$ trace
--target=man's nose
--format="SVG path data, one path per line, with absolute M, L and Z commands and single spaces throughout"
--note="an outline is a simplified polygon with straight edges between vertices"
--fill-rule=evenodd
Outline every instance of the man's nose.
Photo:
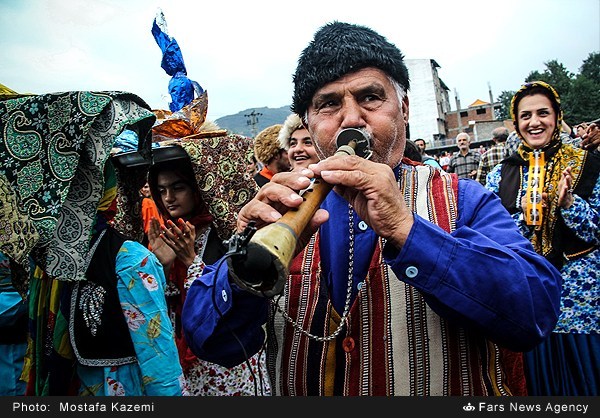
M 359 103 L 354 100 L 345 100 L 341 109 L 343 118 L 341 126 L 342 129 L 347 128 L 358 128 L 362 127 L 366 125 L 363 116 L 363 110 Z

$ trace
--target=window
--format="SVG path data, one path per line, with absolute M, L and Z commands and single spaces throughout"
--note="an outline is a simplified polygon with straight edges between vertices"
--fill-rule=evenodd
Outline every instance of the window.
M 481 108 L 476 110 L 476 114 L 479 115 L 485 114 L 487 113 L 487 109 L 483 108 Z

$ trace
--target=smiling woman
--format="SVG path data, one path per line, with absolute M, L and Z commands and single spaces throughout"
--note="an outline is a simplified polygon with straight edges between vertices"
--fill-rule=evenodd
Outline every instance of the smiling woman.
M 287 150 L 289 162 L 292 170 L 302 169 L 308 167 L 308 165 L 319 161 L 315 147 L 308 131 L 302 123 L 301 118 L 296 114 L 292 113 L 286 119 L 278 135 L 278 140 L 281 148 Z
M 524 236 L 532 242 L 534 249 L 560 269 L 563 278 L 560 316 L 553 332 L 539 345 L 524 355 L 529 395 L 546 396 L 597 396 L 600 388 L 600 366 L 597 361 L 600 350 L 600 327 L 597 302 L 599 294 L 598 275 L 600 268 L 599 230 L 600 198 L 600 159 L 597 155 L 562 142 L 560 133 L 563 113 L 559 96 L 553 87 L 542 81 L 525 83 L 512 99 L 511 109 L 517 134 L 522 140 L 517 151 L 494 168 L 488 176 L 486 187 L 499 195 L 504 206 L 509 210 Z

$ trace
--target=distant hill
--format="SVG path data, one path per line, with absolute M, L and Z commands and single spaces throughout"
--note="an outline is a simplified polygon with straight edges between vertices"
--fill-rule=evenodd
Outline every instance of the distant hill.
M 215 120 L 219 127 L 227 130 L 233 133 L 253 138 L 257 133 L 270 126 L 276 124 L 282 124 L 291 112 L 289 105 L 278 108 L 261 107 L 259 108 L 252 108 L 241 111 L 236 114 L 222 117 Z M 256 116 L 254 118 L 257 123 L 254 128 L 251 124 L 252 120 L 250 115 L 253 111 Z

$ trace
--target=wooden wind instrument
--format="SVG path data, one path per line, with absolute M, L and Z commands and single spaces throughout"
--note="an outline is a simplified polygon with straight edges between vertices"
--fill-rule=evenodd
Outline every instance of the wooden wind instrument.
M 289 273 L 289 266 L 296 253 L 298 239 L 319 207 L 333 187 L 320 178 L 314 178 L 309 187 L 300 192 L 304 200 L 299 207 L 288 210 L 279 220 L 260 229 L 251 237 L 244 251 L 240 254 L 232 255 L 228 260 L 229 271 L 235 283 L 242 288 L 254 294 L 266 297 L 270 297 L 282 293 Z M 368 159 L 371 154 L 369 139 L 360 129 L 348 128 L 340 131 L 336 139 L 337 150 L 335 154 L 357 155 Z

